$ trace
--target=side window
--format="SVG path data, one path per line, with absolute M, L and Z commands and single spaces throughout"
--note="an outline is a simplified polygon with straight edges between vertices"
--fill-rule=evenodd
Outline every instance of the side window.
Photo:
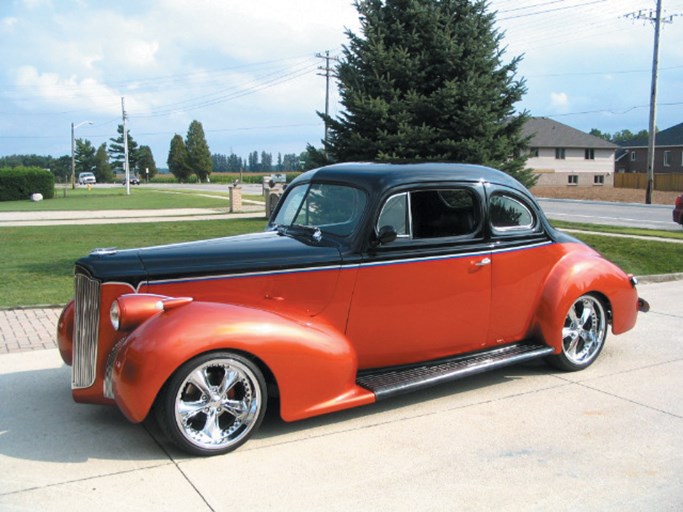
M 491 198 L 489 205 L 490 219 L 492 227 L 497 231 L 527 230 L 532 229 L 535 223 L 535 218 L 530 209 L 521 202 L 511 197 L 502 195 L 496 195 Z
M 472 192 L 466 189 L 437 189 L 410 192 L 410 208 L 412 224 L 412 234 L 414 239 L 436 238 L 469 235 L 477 231 L 480 222 L 476 199 Z
M 390 197 L 385 204 L 380 214 L 376 227 L 378 232 L 380 228 L 388 225 L 393 227 L 396 231 L 399 237 L 404 237 L 409 235 L 408 228 L 409 224 L 408 209 L 408 193 L 402 193 Z

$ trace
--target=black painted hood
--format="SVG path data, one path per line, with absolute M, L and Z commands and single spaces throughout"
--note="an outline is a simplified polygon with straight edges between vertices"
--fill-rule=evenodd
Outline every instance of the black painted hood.
M 266 232 L 162 246 L 118 251 L 97 251 L 77 262 L 77 266 L 84 268 L 94 277 L 103 281 L 123 281 L 137 286 L 140 282 L 183 277 L 233 274 L 294 268 L 339 265 L 341 260 L 339 248 L 336 244 L 323 240 L 317 243 L 305 236 L 297 237 L 270 232 Z

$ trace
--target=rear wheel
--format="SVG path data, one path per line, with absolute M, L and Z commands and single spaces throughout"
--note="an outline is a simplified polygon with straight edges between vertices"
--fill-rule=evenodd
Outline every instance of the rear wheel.
M 567 371 L 577 371 L 588 367 L 596 360 L 604 345 L 607 333 L 607 320 L 606 311 L 601 299 L 591 294 L 580 296 L 572 305 L 566 316 L 562 331 L 562 353 L 547 357 L 548 362 L 555 367 Z
M 252 361 L 240 355 L 229 352 L 216 352 L 202 355 L 184 364 L 171 378 L 160 395 L 157 410 L 157 417 L 162 428 L 178 447 L 187 452 L 197 455 L 215 455 L 230 452 L 245 443 L 258 428 L 263 419 L 266 408 L 267 390 L 263 374 Z

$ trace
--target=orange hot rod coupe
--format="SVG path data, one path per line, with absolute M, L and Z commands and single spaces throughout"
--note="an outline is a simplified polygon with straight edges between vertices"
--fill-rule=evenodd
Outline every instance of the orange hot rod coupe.
M 564 371 L 582 370 L 594 362 L 603 347 L 609 324 L 616 335 L 631 329 L 648 304 L 637 296 L 635 279 L 582 243 L 552 228 L 529 192 L 509 175 L 486 167 L 455 164 L 376 164 L 352 163 L 327 166 L 298 176 L 288 187 L 264 232 L 195 242 L 130 250 L 99 249 L 75 263 L 75 299 L 65 307 L 57 327 L 61 356 L 72 369 L 72 391 L 75 401 L 116 405 L 131 422 L 141 422 L 153 409 L 166 435 L 186 452 L 202 455 L 226 453 L 245 443 L 262 422 L 269 397 L 276 397 L 281 418 L 291 421 L 365 404 L 490 369 L 539 358 Z

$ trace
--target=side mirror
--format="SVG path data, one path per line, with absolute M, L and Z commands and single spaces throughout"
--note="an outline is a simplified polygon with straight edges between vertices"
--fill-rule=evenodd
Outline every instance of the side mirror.
M 394 227 L 389 225 L 386 225 L 381 227 L 377 235 L 373 245 L 375 246 L 384 245 L 392 242 L 396 240 L 397 236 L 397 232 Z

